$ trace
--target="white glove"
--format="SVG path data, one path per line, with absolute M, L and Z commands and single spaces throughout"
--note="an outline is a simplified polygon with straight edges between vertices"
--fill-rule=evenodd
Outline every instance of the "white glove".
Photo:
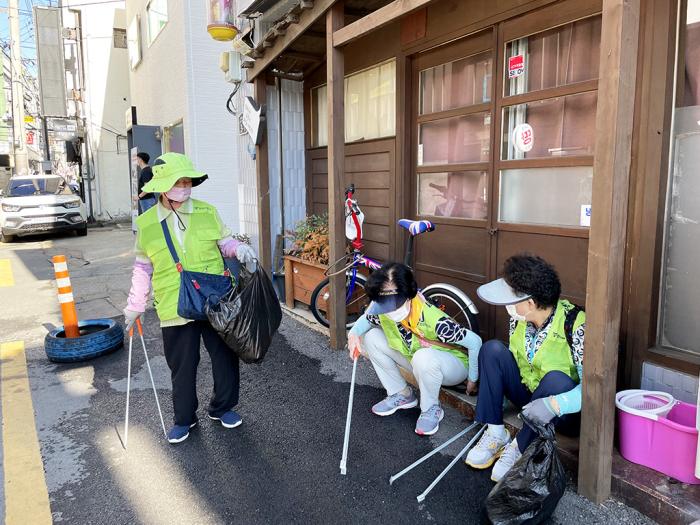
M 127 308 L 123 310 L 126 326 L 126 330 L 128 333 L 135 323 L 137 319 L 139 319 L 143 314 L 142 312 L 138 312 L 131 310 Z
M 236 249 L 236 257 L 240 263 L 245 265 L 247 270 L 251 273 L 255 272 L 257 265 L 257 257 L 253 249 L 249 245 L 242 243 Z

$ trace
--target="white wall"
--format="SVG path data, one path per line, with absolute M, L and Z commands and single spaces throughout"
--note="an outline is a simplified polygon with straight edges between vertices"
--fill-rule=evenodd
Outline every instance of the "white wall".
M 185 0 L 185 16 L 189 23 L 185 25 L 185 50 L 188 67 L 187 84 L 189 106 L 187 115 L 189 124 L 185 126 L 185 139 L 189 146 L 187 152 L 199 169 L 208 173 L 210 179 L 193 191 L 194 196 L 215 205 L 224 221 L 236 232 L 240 231 L 238 203 L 239 180 L 238 163 L 238 149 L 236 145 L 237 119 L 226 111 L 225 104 L 234 86 L 224 80 L 224 74 L 219 68 L 219 57 L 222 52 L 230 49 L 230 44 L 214 41 L 207 32 L 207 3 L 200 0 Z
M 209 180 L 194 190 L 193 195 L 216 206 L 223 220 L 236 232 L 240 231 L 239 219 L 238 186 L 237 121 L 225 109 L 226 100 L 234 86 L 224 80 L 224 74 L 219 68 L 219 54 L 229 49 L 229 45 L 214 41 L 206 32 L 207 20 L 206 3 L 199 0 L 168 0 L 168 22 L 151 46 L 147 45 L 147 33 L 146 0 L 127 0 L 127 24 L 137 15 L 141 15 L 142 61 L 131 73 L 130 81 L 133 105 L 137 108 L 138 124 L 168 126 L 182 119 L 185 139 L 185 152 L 195 163 L 196 167 L 209 175 Z
M 78 8 L 79 0 L 68 0 L 63 2 L 64 8 L 70 8 L 73 3 L 80 12 L 82 27 L 82 40 L 84 65 L 85 93 L 84 115 L 86 119 L 88 137 L 93 163 L 91 167 L 95 178 L 92 184 L 93 211 L 97 219 L 107 220 L 129 216 L 131 201 L 128 178 L 128 157 L 124 140 L 124 152 L 118 152 L 117 135 L 126 136 L 125 113 L 130 104 L 128 69 L 128 53 L 126 49 L 115 48 L 113 44 L 113 28 L 126 28 L 124 2 L 112 2 L 105 0 L 103 5 L 94 4 Z M 72 20 L 66 16 L 64 10 L 64 20 Z
M 136 15 L 140 15 L 141 37 L 141 61 L 134 70 L 129 71 L 132 105 L 137 107 L 137 119 L 139 124 L 166 126 L 174 123 L 180 119 L 184 120 L 185 130 L 189 124 L 187 112 L 188 101 L 187 94 L 187 69 L 185 48 L 184 7 L 181 0 L 168 0 L 168 22 L 152 44 L 148 46 L 146 7 L 148 0 L 126 0 L 127 27 Z

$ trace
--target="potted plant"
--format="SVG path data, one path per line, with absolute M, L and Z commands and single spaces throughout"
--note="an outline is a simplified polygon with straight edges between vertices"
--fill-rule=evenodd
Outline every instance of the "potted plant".
M 328 219 L 327 213 L 322 215 L 311 215 L 297 223 L 293 231 L 288 231 L 286 237 L 292 241 L 291 247 L 285 251 L 284 261 L 285 275 L 285 297 L 287 306 L 293 308 L 295 300 L 308 305 L 310 304 L 311 295 L 316 286 L 325 278 L 325 273 L 329 263 L 329 242 Z

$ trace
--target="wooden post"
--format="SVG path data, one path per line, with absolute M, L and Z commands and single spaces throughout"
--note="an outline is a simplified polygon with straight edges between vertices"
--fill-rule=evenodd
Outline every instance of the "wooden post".
M 586 308 L 587 314 L 583 386 L 583 398 L 578 480 L 579 492 L 596 503 L 604 501 L 610 495 L 613 435 L 615 422 L 615 395 L 624 273 L 629 184 L 634 108 L 640 8 L 640 0 L 603 0 L 598 97 L 591 225 L 589 241 Z
M 327 34 L 326 39 L 327 54 L 328 140 L 328 191 L 330 262 L 335 262 L 343 256 L 346 247 L 344 231 L 344 162 L 345 158 L 344 115 L 344 55 L 342 50 L 333 46 L 333 33 L 344 25 L 344 5 L 342 1 L 334 4 L 328 11 L 326 17 Z M 330 295 L 329 303 L 330 309 L 330 344 L 333 349 L 342 350 L 346 344 L 345 276 L 341 274 L 331 278 L 329 287 Z
M 266 125 L 263 124 L 264 128 L 260 144 L 256 145 L 256 178 L 258 201 L 258 255 L 260 263 L 268 271 L 272 269 L 271 244 L 270 208 L 269 170 L 268 155 L 267 134 Z M 265 75 L 260 75 L 254 79 L 254 100 L 261 106 L 266 106 L 266 93 L 267 88 Z

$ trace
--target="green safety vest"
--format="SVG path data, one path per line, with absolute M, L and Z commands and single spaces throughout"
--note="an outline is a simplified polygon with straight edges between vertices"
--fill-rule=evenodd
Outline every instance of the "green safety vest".
M 397 323 L 393 321 L 384 315 L 379 315 L 379 320 L 390 347 L 403 355 L 410 361 L 415 353 L 424 346 L 419 337 L 414 334 L 411 341 L 411 348 L 408 347 L 401 336 Z M 428 303 L 424 303 L 422 315 L 417 327 L 417 330 L 423 335 L 424 339 L 435 341 L 439 341 L 436 331 L 436 326 L 439 321 L 446 317 L 445 313 L 438 308 Z M 436 345 L 431 345 L 429 347 L 452 354 L 456 357 L 468 368 L 468 356 L 465 349 L 449 348 Z M 446 346 L 458 347 L 458 345 L 448 345 Z
M 152 282 L 154 294 L 154 305 L 161 321 L 176 319 L 180 285 L 180 276 L 166 243 L 157 211 L 156 205 L 137 218 L 136 223 L 138 228 L 140 245 L 151 261 L 153 266 Z M 217 243 L 221 237 L 221 229 L 215 207 L 205 202 L 192 199 L 192 211 L 188 228 L 184 233 L 184 250 L 171 231 L 176 252 L 184 268 L 189 271 L 216 274 L 224 274 L 224 262 Z
M 576 307 L 565 300 L 559 300 L 547 336 L 535 354 L 531 364 L 528 359 L 525 339 L 527 322 L 519 321 L 510 339 L 509 347 L 515 358 L 520 371 L 522 382 L 531 392 L 535 390 L 545 375 L 551 371 L 561 371 L 578 383 L 580 380 L 572 356 L 572 352 L 567 339 L 565 328 L 566 313 Z M 585 311 L 580 311 L 575 320 L 573 326 L 573 333 L 585 322 Z

